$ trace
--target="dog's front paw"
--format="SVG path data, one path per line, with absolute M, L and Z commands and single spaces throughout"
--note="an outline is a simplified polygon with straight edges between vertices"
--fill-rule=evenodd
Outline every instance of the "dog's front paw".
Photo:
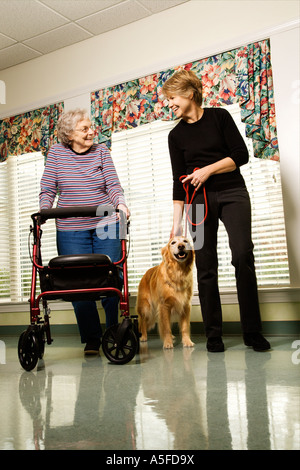
M 140 342 L 147 342 L 147 335 L 145 336 L 146 335 L 142 335 L 140 338 Z
M 173 349 L 173 340 L 171 336 L 170 338 L 166 338 L 164 339 L 163 348 L 166 349 Z
M 187 347 L 188 348 L 193 347 L 196 345 L 189 339 L 184 340 L 182 341 L 183 345 L 183 347 Z

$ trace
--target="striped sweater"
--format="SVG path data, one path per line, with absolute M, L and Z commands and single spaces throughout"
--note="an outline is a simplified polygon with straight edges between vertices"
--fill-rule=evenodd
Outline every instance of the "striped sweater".
M 40 203 L 40 209 L 47 209 L 51 208 L 58 192 L 58 200 L 57 207 L 111 205 L 115 208 L 120 204 L 126 204 L 122 189 L 109 151 L 105 145 L 101 144 L 93 144 L 91 148 L 83 154 L 78 154 L 61 144 L 55 144 L 49 150 L 43 175 L 41 180 Z M 57 229 L 62 231 L 75 230 L 85 230 L 97 228 L 98 223 L 102 221 L 105 225 L 116 221 L 118 217 L 115 214 L 101 219 L 101 217 L 94 218 L 84 217 L 80 218 L 56 219 Z

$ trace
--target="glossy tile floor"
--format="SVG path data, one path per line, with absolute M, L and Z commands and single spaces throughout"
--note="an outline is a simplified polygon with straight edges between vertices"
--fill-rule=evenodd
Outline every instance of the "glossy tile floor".
M 184 349 L 177 341 L 174 350 L 163 350 L 159 338 L 151 336 L 147 344 L 142 344 L 141 351 L 128 365 L 109 364 L 102 352 L 99 357 L 85 358 L 78 337 L 58 336 L 50 347 L 46 345 L 44 358 L 33 372 L 25 372 L 20 366 L 17 356 L 17 337 L 0 337 L 0 389 L 1 397 L 0 420 L 0 450 L 64 449 L 147 450 L 245 450 L 249 449 L 274 450 L 296 450 L 300 448 L 300 421 L 299 417 L 300 397 L 300 340 L 294 337 L 268 337 L 273 347 L 270 352 L 258 353 L 244 346 L 240 337 L 224 337 L 226 351 L 222 353 L 207 353 L 204 337 L 192 338 L 197 343 L 193 349 Z

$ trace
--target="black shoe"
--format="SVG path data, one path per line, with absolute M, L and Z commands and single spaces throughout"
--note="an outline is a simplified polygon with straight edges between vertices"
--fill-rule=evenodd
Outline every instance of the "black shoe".
M 84 354 L 87 355 L 94 355 L 99 354 L 99 349 L 101 344 L 101 340 L 99 339 L 93 338 L 95 339 L 88 340 L 84 349 Z
M 221 337 L 211 337 L 213 338 L 208 338 L 207 343 L 207 348 L 208 352 L 224 352 L 224 345 Z
M 247 346 L 252 346 L 253 350 L 256 351 L 263 351 L 271 349 L 271 345 L 270 344 L 260 333 L 256 332 L 257 333 L 245 333 L 243 334 L 244 344 Z

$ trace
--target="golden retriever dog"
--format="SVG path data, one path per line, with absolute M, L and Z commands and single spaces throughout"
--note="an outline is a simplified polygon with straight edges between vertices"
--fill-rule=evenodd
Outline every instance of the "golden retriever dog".
M 161 250 L 163 260 L 160 265 L 151 268 L 145 273 L 140 282 L 138 292 L 136 311 L 140 318 L 140 330 L 141 336 L 140 341 L 147 341 L 147 332 L 154 327 L 157 319 L 160 337 L 163 341 L 163 347 L 168 349 L 173 348 L 173 338 L 171 328 L 171 322 L 173 317 L 177 314 L 182 338 L 183 347 L 191 347 L 195 345 L 190 338 L 190 321 L 191 299 L 193 291 L 193 276 L 192 271 L 194 259 L 194 252 L 190 244 L 186 238 L 180 236 L 171 238 L 167 245 Z

